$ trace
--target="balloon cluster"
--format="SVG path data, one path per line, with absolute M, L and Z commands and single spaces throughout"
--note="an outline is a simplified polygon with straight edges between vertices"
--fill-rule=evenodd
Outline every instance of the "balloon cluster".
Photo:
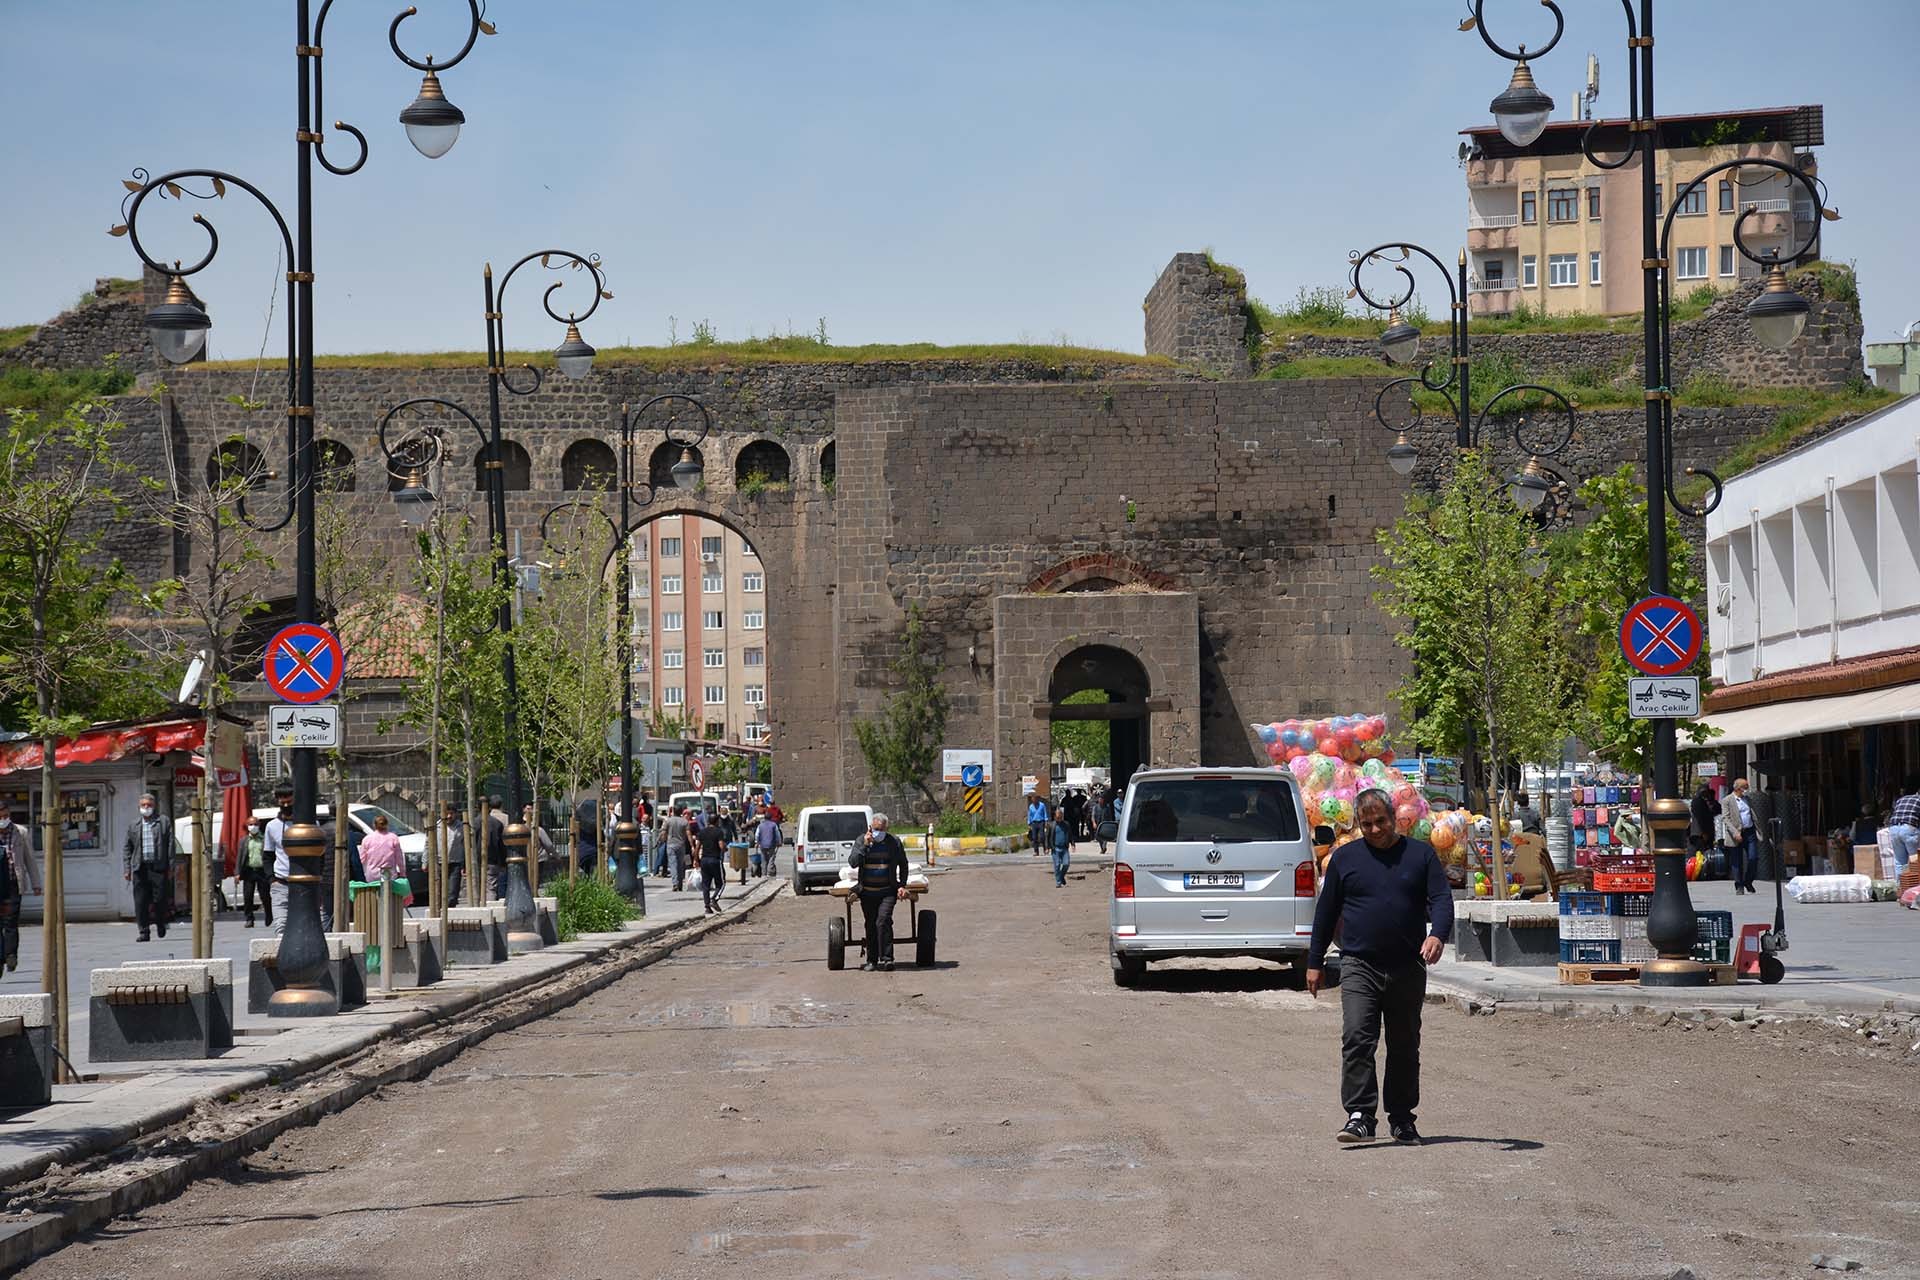
M 1289 770 L 1300 783 L 1310 824 L 1334 828 L 1338 840 L 1357 829 L 1356 801 L 1359 793 L 1371 789 L 1384 790 L 1393 806 L 1396 830 L 1415 839 L 1429 839 L 1434 827 L 1424 795 L 1393 764 L 1394 756 L 1386 741 L 1386 721 L 1382 716 L 1356 715 L 1314 720 L 1295 719 L 1253 726 L 1274 765 Z

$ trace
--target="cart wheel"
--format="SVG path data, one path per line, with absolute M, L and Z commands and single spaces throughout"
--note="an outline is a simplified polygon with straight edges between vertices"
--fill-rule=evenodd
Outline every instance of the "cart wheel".
M 1759 975 L 1763 984 L 1770 985 L 1779 983 L 1783 978 L 1786 970 L 1783 962 L 1775 954 L 1763 953 L 1759 960 Z
M 828 929 L 827 966 L 829 970 L 842 970 L 844 966 L 846 939 L 846 925 L 842 919 L 829 919 Z
M 930 909 L 925 909 L 918 912 L 916 919 L 916 965 L 921 968 L 930 968 L 934 966 L 936 954 L 936 939 L 937 919 L 936 912 Z

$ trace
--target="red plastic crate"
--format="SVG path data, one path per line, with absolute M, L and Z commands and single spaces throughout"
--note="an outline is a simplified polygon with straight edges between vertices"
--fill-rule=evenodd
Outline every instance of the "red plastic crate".
M 1651 871 L 1615 871 L 1611 872 L 1596 870 L 1594 874 L 1594 888 L 1598 892 L 1651 893 L 1655 888 L 1655 874 Z

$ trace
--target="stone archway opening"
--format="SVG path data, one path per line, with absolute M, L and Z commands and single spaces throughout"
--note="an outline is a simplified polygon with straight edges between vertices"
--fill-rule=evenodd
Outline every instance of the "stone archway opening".
M 1152 691 L 1146 669 L 1137 657 L 1117 647 L 1096 644 L 1082 646 L 1067 653 L 1056 663 L 1048 684 L 1049 750 L 1055 763 L 1107 768 L 1112 787 L 1119 791 L 1149 757 L 1151 711 L 1147 708 Z

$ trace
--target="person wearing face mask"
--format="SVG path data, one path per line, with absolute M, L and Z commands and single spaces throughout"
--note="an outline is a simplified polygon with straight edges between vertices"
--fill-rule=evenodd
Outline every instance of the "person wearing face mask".
M 138 941 L 149 941 L 151 927 L 164 939 L 170 914 L 171 896 L 169 876 L 174 850 L 172 825 L 158 813 L 154 795 L 147 793 L 140 797 L 139 807 L 140 817 L 128 828 L 123 845 L 124 877 L 132 884 Z
M 0 852 L 5 855 L 0 857 L 0 951 L 3 955 L 5 970 L 17 969 L 19 944 L 19 912 L 23 893 L 40 893 L 40 884 L 37 866 L 34 861 L 30 838 L 25 826 L 13 822 L 8 801 L 0 798 Z

